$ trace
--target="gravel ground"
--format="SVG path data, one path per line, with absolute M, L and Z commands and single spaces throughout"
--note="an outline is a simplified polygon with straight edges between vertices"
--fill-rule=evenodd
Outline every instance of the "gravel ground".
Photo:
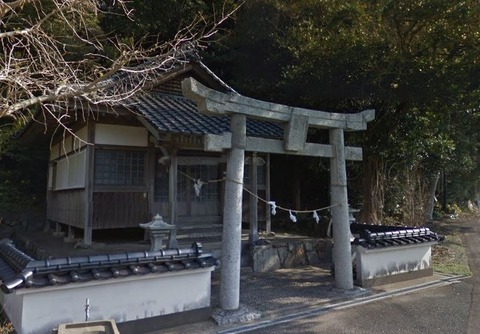
M 329 270 L 312 266 L 306 266 L 301 268 L 287 269 L 281 269 L 276 271 L 264 273 L 254 273 L 250 268 L 243 268 L 241 273 L 240 302 L 243 311 L 258 311 L 262 314 L 261 321 L 292 313 L 326 305 L 339 301 L 368 295 L 370 291 L 356 287 L 353 291 L 346 291 L 335 288 L 334 278 L 330 274 Z M 212 320 L 202 322 L 190 325 L 181 326 L 161 331 L 156 331 L 148 334 L 154 334 L 211 333 L 237 326 L 232 324 L 218 325 Z M 218 307 L 220 270 L 213 272 L 212 283 L 212 307 L 215 311 Z
M 342 295 L 335 285 L 334 279 L 330 274 L 329 270 L 311 266 L 306 267 L 287 269 L 281 269 L 274 272 L 260 273 L 255 273 L 250 270 L 246 269 L 242 272 L 241 279 L 241 292 L 240 303 L 248 306 L 262 312 L 265 317 L 273 314 L 286 313 L 296 310 L 300 310 L 341 299 Z M 216 297 L 218 294 L 215 288 L 219 285 L 216 279 L 211 293 Z M 212 305 L 217 306 L 215 298 Z

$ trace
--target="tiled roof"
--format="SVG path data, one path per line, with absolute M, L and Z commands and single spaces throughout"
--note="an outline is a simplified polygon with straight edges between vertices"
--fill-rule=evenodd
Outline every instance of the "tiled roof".
M 75 282 L 80 283 L 95 280 L 112 279 L 136 275 L 155 274 L 171 271 L 190 270 L 215 266 L 219 262 L 208 253 L 202 253 L 202 246 L 198 243 L 193 243 L 192 248 L 182 249 L 173 249 L 150 252 L 132 252 L 74 257 L 58 258 L 46 260 L 35 260 L 16 248 L 11 240 L 4 239 L 0 240 L 0 268 L 1 290 L 5 293 L 11 293 L 14 289 L 25 288 L 35 288 L 56 285 L 62 285 Z
M 208 116 L 199 113 L 194 102 L 184 97 L 154 93 L 149 93 L 141 96 L 137 96 L 133 106 L 153 125 L 160 131 L 171 133 L 199 135 L 210 134 L 221 134 L 230 130 L 230 121 L 228 116 Z M 247 119 L 247 136 L 279 139 L 283 137 L 283 131 L 282 127 L 276 124 L 257 120 Z
M 187 75 L 203 78 L 215 86 L 214 88 L 225 93 L 236 94 L 235 90 L 223 81 L 195 56 L 195 52 L 187 52 L 184 56 L 163 65 L 170 70 L 152 71 L 151 84 L 157 89 L 171 95 L 164 95 L 153 92 L 143 96 L 138 93 L 132 98 L 140 113 L 161 131 L 199 135 L 208 133 L 213 134 L 220 134 L 229 130 L 229 122 L 227 117 L 215 118 L 198 114 L 195 104 L 182 96 L 178 96 L 181 92 L 179 81 Z M 40 111 L 37 115 L 41 120 L 30 120 L 26 126 L 14 136 L 26 143 L 37 144 L 40 137 L 46 144 L 58 125 L 57 119 L 48 115 L 46 119 Z M 283 138 L 283 130 L 280 126 L 270 123 L 251 120 L 247 120 L 247 130 L 249 136 L 279 139 Z M 126 71 L 118 73 L 106 84 L 117 81 L 123 85 L 137 84 L 136 71 Z M 131 106 L 132 100 L 120 100 L 114 107 Z M 50 136 L 45 136 L 45 129 Z M 147 65 L 142 63 L 139 68 Z M 68 121 L 64 121 L 66 125 L 69 125 Z M 70 121 L 75 121 L 75 116 Z
M 429 242 L 436 242 L 444 240 L 444 236 L 439 235 L 432 231 L 428 228 L 384 226 L 360 224 L 355 223 L 351 225 L 351 233 L 360 235 L 354 239 L 353 244 L 358 245 L 369 249 L 385 247 L 401 246 Z

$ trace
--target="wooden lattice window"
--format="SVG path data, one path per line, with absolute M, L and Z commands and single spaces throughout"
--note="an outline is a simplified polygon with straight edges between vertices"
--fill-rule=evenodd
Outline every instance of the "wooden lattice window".
M 141 151 L 109 150 L 96 150 L 95 155 L 95 176 L 94 180 L 96 185 L 118 185 L 141 186 L 145 185 L 145 162 L 146 156 L 145 152 Z
M 265 169 L 264 166 L 257 166 L 257 184 L 260 185 L 265 185 L 266 181 Z M 251 166 L 249 165 L 245 165 L 244 168 L 244 181 L 243 181 L 246 186 L 249 187 L 251 182 L 250 179 L 250 175 L 251 169 L 250 171 Z

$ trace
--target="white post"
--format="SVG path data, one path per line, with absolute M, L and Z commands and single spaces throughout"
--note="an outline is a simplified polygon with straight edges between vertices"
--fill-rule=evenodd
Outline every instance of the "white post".
M 351 236 L 349 220 L 347 187 L 346 166 L 343 129 L 331 129 L 329 132 L 330 143 L 334 148 L 334 157 L 330 159 L 331 191 L 331 205 L 333 205 L 331 211 L 333 223 L 333 240 L 334 244 L 333 251 L 333 260 L 335 272 L 335 282 L 337 288 L 346 289 L 353 289 L 353 279 L 350 238 Z
M 222 254 L 221 261 L 220 297 L 219 301 L 220 307 L 224 310 L 233 310 L 238 309 L 240 297 L 240 277 L 241 255 L 241 235 L 243 182 L 244 172 L 244 162 L 246 139 L 246 115 L 235 114 L 231 116 L 231 120 L 230 129 L 232 133 L 232 147 L 228 154 L 223 216 Z

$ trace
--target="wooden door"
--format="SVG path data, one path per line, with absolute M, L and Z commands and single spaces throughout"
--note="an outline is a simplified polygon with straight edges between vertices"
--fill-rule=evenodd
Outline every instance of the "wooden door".
M 220 216 L 220 187 L 223 186 L 223 182 L 217 182 L 221 178 L 218 164 L 179 165 L 178 168 L 177 182 L 178 186 L 177 198 L 178 216 L 179 221 L 202 221 L 209 220 L 216 221 Z M 194 186 L 196 182 L 203 183 L 197 192 Z

